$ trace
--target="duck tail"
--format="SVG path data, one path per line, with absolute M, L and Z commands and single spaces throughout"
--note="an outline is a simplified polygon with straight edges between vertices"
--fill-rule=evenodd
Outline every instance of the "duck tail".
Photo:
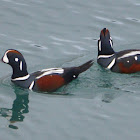
M 85 71 L 91 67 L 93 65 L 94 61 L 92 60 L 91 60 L 87 62 L 82 65 L 77 67 L 77 68 L 79 74 Z

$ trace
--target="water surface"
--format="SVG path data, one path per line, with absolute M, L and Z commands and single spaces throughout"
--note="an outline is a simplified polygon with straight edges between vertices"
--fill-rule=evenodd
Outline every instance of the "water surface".
M 27 62 L 29 74 L 40 69 L 55 67 L 60 67 L 77 66 L 91 59 L 95 60 L 94 66 L 84 73 L 80 75 L 78 79 L 69 84 L 65 89 L 63 88 L 53 94 L 43 94 L 21 89 L 10 82 L 11 68 L 7 65 L 1 63 L 0 80 L 0 139 L 5 140 L 25 139 L 30 140 L 46 139 L 53 140 L 57 139 L 66 140 L 100 140 L 104 139 L 121 140 L 137 140 L 140 136 L 139 110 L 140 106 L 140 74 L 117 74 L 102 69 L 96 62 L 97 54 L 97 41 L 99 37 L 100 30 L 105 27 L 109 29 L 113 39 L 115 51 L 133 48 L 140 49 L 140 43 L 139 39 L 140 35 L 140 19 L 139 15 L 140 11 L 140 2 L 137 0 L 121 0 L 117 1 L 113 0 L 102 1 L 90 0 L 52 0 L 30 0 L 26 1 L 22 0 L 0 0 L 0 7 L 0 52 L 1 58 L 6 49 L 18 49 L 24 56 Z M 60 95 L 65 90 L 66 95 Z

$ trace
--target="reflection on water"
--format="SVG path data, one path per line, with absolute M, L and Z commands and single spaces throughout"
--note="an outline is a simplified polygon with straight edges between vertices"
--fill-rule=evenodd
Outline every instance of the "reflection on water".
M 100 70 L 98 74 L 100 75 L 98 75 L 99 79 L 99 83 L 98 87 L 104 90 L 102 90 L 103 92 L 102 97 L 102 101 L 106 103 L 110 103 L 115 97 L 115 92 L 111 92 L 115 90 L 116 90 L 114 86 L 112 77 L 110 76 L 110 72 L 100 67 Z
M 13 102 L 12 109 L 6 108 L 2 107 L 4 108 L 0 108 L 0 114 L 3 118 L 4 117 L 10 122 L 9 127 L 9 128 L 18 129 L 18 127 L 14 125 L 17 122 L 22 122 L 24 120 L 25 116 L 24 114 L 29 112 L 29 108 L 28 105 L 29 101 L 28 97 L 29 95 L 27 90 L 24 90 L 14 87 L 14 91 L 16 95 L 16 99 Z
M 133 93 L 127 89 L 123 89 L 122 87 L 122 83 L 120 87 L 121 80 L 122 81 L 121 77 L 124 76 L 124 79 L 125 77 L 127 81 L 127 75 L 123 75 L 115 73 L 113 73 L 110 71 L 104 69 L 99 66 L 100 68 L 100 72 L 99 70 L 98 75 L 99 79 L 98 84 L 99 82 L 98 86 L 100 89 L 102 93 L 102 101 L 106 103 L 111 103 L 112 101 L 113 100 L 120 96 L 123 93 Z

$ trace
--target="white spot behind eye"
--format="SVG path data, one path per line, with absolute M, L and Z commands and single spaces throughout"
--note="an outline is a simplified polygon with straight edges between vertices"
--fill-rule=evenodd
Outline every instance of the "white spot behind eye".
M 135 60 L 138 60 L 138 58 L 139 57 L 135 56 Z
M 127 62 L 129 63 L 129 59 Z
M 99 39 L 99 45 L 98 43 L 99 47 L 99 51 L 101 51 L 101 41 Z
M 74 78 L 77 76 L 73 75 Z
M 112 48 L 113 45 L 112 40 L 110 40 L 110 44 Z
M 22 72 L 22 61 L 20 61 L 20 69 Z
M 15 58 L 15 60 L 17 63 L 19 59 L 17 58 Z

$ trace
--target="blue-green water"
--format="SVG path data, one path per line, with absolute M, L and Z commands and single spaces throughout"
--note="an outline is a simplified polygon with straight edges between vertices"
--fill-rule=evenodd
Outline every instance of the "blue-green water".
M 95 59 L 94 66 L 84 73 L 79 76 L 79 78 L 71 83 L 64 89 L 67 95 L 56 95 L 63 92 L 63 88 L 52 94 L 43 94 L 21 89 L 10 82 L 10 77 L 12 69 L 6 64 L 0 63 L 0 140 L 13 140 L 17 139 L 22 140 L 33 140 L 43 139 L 54 140 L 58 139 L 63 140 L 122 140 L 138 140 L 140 137 L 140 123 L 139 119 L 140 113 L 140 74 L 136 74 L 126 75 L 113 73 L 102 69 L 98 66 L 96 61 L 97 53 L 97 41 L 101 29 L 106 27 L 110 30 L 114 45 L 114 49 L 118 51 L 131 48 L 140 49 L 140 43 L 139 39 L 140 35 L 140 2 L 137 0 L 121 0 L 117 1 L 113 0 L 102 1 L 90 0 L 26 0 L 0 0 L 0 52 L 1 58 L 6 49 L 17 49 L 23 54 L 27 62 L 29 73 L 45 68 L 58 67 L 77 66 L 93 58 Z

